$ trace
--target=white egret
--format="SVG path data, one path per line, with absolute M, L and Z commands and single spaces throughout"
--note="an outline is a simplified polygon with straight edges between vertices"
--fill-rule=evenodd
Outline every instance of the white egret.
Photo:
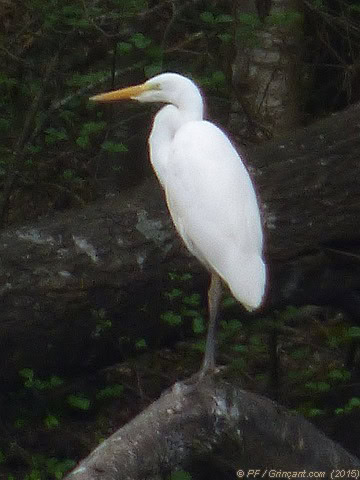
M 155 76 L 142 84 L 93 96 L 91 100 L 99 102 L 112 102 L 130 98 L 141 102 L 159 102 L 167 104 L 156 114 L 149 139 L 150 161 L 165 192 L 168 207 L 176 228 L 190 252 L 202 262 L 212 274 L 208 295 L 209 323 L 205 354 L 201 371 L 202 375 L 215 368 L 215 340 L 216 322 L 222 291 L 222 281 L 228 285 L 235 298 L 249 311 L 259 308 L 264 295 L 266 272 L 262 256 L 263 240 L 259 209 L 254 188 L 248 173 L 240 157 L 226 135 L 215 125 L 203 119 L 203 100 L 198 88 L 190 79 L 174 73 L 166 73 Z

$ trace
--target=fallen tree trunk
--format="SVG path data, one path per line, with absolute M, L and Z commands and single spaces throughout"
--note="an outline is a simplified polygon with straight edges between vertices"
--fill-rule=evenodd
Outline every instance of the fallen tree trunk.
M 1 323 L 0 328 L 0 380 L 16 379 L 19 369 L 30 366 L 38 371 L 83 368 L 97 362 L 102 353 L 96 333 L 100 314 L 121 329 L 124 305 L 139 292 L 144 295 L 144 284 L 158 290 L 160 285 L 149 282 L 167 271 L 177 269 L 184 271 L 199 267 L 197 261 L 188 255 L 174 231 L 159 187 L 152 177 L 133 190 L 114 194 L 85 208 L 45 218 L 24 226 L 9 228 L 0 234 Z M 265 222 L 266 258 L 271 273 L 267 304 L 269 308 L 286 304 L 338 304 L 354 314 L 360 311 L 360 267 L 356 249 L 359 245 L 358 219 L 360 214 L 360 137 L 359 104 L 307 128 L 301 129 L 284 138 L 251 150 L 247 157 L 260 195 Z M 349 244 L 353 249 L 352 254 L 343 251 Z
M 176 383 L 171 392 L 164 395 L 129 423 L 117 431 L 99 446 L 71 473 L 67 476 L 65 480 L 133 480 L 167 478 L 173 470 L 182 469 L 191 472 L 201 469 L 202 478 L 226 478 L 224 472 L 228 472 L 230 478 L 336 478 L 354 478 L 359 475 L 360 461 L 323 435 L 304 419 L 289 412 L 272 401 L 251 393 L 217 379 L 207 378 L 205 382 L 198 384 L 191 393 L 185 393 L 189 387 Z

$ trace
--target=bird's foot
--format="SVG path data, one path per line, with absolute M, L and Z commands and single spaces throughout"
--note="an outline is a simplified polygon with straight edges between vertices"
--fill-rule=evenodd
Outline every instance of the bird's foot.
M 202 368 L 196 373 L 189 378 L 183 381 L 176 382 L 172 387 L 172 391 L 178 393 L 182 393 L 185 395 L 191 394 L 197 390 L 202 386 L 208 383 L 212 382 L 214 374 L 218 373 L 220 369 L 217 367 L 203 364 Z

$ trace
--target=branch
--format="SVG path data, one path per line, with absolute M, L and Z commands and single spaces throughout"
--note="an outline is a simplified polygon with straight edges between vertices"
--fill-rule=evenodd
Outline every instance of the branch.
M 192 390 L 182 384 L 175 384 L 171 391 L 165 394 L 134 419 L 107 439 L 88 456 L 64 480 L 149 480 L 163 478 L 176 469 L 191 470 L 196 462 L 205 462 L 209 471 L 213 473 L 216 463 L 218 468 L 232 472 L 235 479 L 237 470 L 259 469 L 267 479 L 269 470 L 304 471 L 302 478 L 312 478 L 313 472 L 325 472 L 326 478 L 330 478 L 330 473 L 335 470 L 359 469 L 360 461 L 349 454 L 341 447 L 327 438 L 301 417 L 293 414 L 274 402 L 224 382 L 218 375 L 213 379 L 207 379 Z

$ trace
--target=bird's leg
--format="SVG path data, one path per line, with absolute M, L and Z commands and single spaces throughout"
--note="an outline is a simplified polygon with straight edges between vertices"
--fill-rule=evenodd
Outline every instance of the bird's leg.
M 204 359 L 200 374 L 201 378 L 210 371 L 215 369 L 216 332 L 217 322 L 220 301 L 222 294 L 222 286 L 220 277 L 216 274 L 212 272 L 211 277 L 211 281 L 208 293 L 208 300 L 209 322 Z

